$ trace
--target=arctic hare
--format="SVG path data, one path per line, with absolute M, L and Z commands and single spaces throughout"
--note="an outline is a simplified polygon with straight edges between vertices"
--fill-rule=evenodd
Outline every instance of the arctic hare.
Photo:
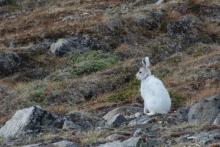
M 153 75 L 151 74 L 151 70 L 149 69 L 150 63 L 148 56 L 147 58 L 146 56 L 144 60 L 142 60 L 143 67 L 141 67 L 136 75 L 137 80 L 141 80 L 141 90 L 140 88 L 142 98 L 144 99 L 144 113 L 148 115 L 153 115 L 157 113 L 161 114 L 165 114 L 169 112 L 171 105 L 171 100 L 168 92 L 161 80 L 160 80 Z M 146 112 L 149 111 L 148 113 Z

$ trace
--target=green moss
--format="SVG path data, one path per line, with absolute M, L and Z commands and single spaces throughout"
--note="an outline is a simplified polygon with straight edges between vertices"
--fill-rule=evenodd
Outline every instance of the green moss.
M 111 102 L 118 102 L 127 100 L 131 98 L 136 97 L 139 95 L 139 81 L 135 80 L 132 80 L 132 81 L 128 83 L 125 87 L 123 87 L 116 91 L 112 95 L 108 97 L 108 100 Z
M 46 83 L 42 84 L 41 84 L 33 86 L 30 90 L 30 92 L 29 96 L 31 100 L 32 101 L 36 103 L 47 104 L 49 104 L 49 102 L 53 101 L 59 96 L 61 92 L 59 88 L 60 87 L 57 87 L 53 85 L 52 86 L 49 84 L 44 84 Z
M 181 95 L 177 94 L 179 93 L 173 92 L 171 90 L 170 95 L 170 96 L 172 100 L 172 107 L 175 108 L 179 107 L 182 103 L 183 105 L 182 101 L 183 103 L 184 99 Z
M 89 74 L 95 72 L 106 69 L 115 64 L 119 61 L 119 60 L 116 56 L 109 53 L 104 53 L 101 51 L 91 51 L 83 54 L 71 55 L 69 58 L 69 63 L 68 63 L 72 68 L 71 73 L 74 77 L 77 76 Z

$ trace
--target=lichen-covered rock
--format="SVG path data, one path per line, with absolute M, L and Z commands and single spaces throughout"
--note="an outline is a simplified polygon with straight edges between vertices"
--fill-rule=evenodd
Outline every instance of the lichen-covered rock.
M 101 49 L 106 48 L 100 42 L 93 38 L 87 35 L 77 35 L 70 38 L 65 38 L 57 40 L 58 41 L 52 44 L 51 44 L 50 48 L 50 52 L 54 55 L 58 56 L 62 56 L 68 53 L 81 53 L 94 49 Z
M 38 106 L 31 106 L 33 107 L 22 109 L 23 110 L 18 110 L 11 119 L 6 122 L 4 126 L 0 129 L 0 136 L 6 138 L 17 137 L 21 135 L 32 134 L 38 133 L 44 130 L 48 130 L 57 128 L 61 128 L 63 124 L 63 120 L 57 116 L 47 112 L 43 110 Z
M 120 126 L 127 121 L 125 117 L 124 116 L 120 114 L 117 114 L 111 118 L 106 120 L 107 121 L 106 124 L 111 127 L 119 127 Z
M 94 116 L 91 116 L 81 112 L 70 112 L 66 117 L 66 119 L 64 123 L 64 126 L 62 126 L 66 129 L 70 129 L 83 130 L 88 130 L 96 127 L 96 126 L 100 120 L 100 119 Z
M 217 96 L 213 96 L 199 102 L 194 104 L 190 109 L 188 115 L 188 122 L 191 124 L 212 124 L 214 120 L 220 112 L 220 107 L 219 109 L 220 103 L 220 95 L 215 95 Z
M 5 75 L 12 74 L 16 69 L 17 71 L 17 69 L 21 63 L 21 57 L 20 57 L 15 53 L 0 53 L 0 75 Z

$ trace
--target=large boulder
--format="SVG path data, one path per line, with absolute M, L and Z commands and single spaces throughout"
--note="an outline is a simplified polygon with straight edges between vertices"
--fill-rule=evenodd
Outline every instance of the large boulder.
M 188 115 L 188 122 L 191 124 L 211 124 L 215 121 L 214 120 L 220 112 L 220 95 L 215 95 L 217 96 L 213 96 L 199 102 L 194 104 L 190 109 Z
M 0 129 L 0 137 L 9 138 L 20 137 L 20 135 L 22 135 L 33 134 L 38 133 L 44 130 L 53 130 L 56 128 L 62 128 L 63 122 L 63 120 L 57 116 L 41 109 L 39 106 L 31 106 L 33 107 L 23 109 L 16 112 L 12 118 L 6 122 L 4 126 Z
M 12 73 L 16 70 L 17 70 L 19 66 L 21 63 L 21 57 L 20 57 L 15 53 L 0 53 L 0 75 L 7 75 Z

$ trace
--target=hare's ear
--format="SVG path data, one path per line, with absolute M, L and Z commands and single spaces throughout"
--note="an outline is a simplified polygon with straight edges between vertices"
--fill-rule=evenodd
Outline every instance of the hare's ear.
M 146 62 L 144 58 L 142 61 L 142 64 L 145 68 L 146 66 Z
M 145 63 L 145 67 L 148 68 L 150 66 L 150 62 L 149 57 L 145 57 L 144 59 Z

